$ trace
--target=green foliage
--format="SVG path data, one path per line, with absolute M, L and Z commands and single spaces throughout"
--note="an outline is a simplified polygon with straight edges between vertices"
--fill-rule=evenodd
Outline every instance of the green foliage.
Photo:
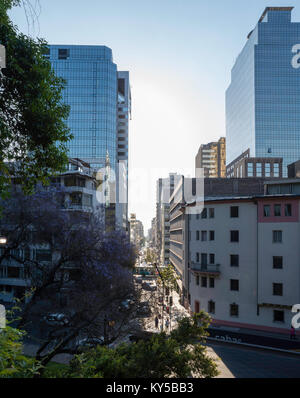
M 196 341 L 203 340 L 206 335 L 205 329 L 209 323 L 209 316 L 203 312 L 191 318 L 185 318 L 179 322 L 179 327 L 168 336 L 164 333 L 156 334 L 148 341 L 141 341 L 131 344 L 123 344 L 113 349 L 106 347 L 98 346 L 97 348 L 76 356 L 71 362 L 66 377 L 96 378 L 100 377 L 109 378 L 139 378 L 188 377 L 192 375 L 195 377 L 215 377 L 218 373 L 216 363 L 207 356 L 205 347 Z
M 6 11 L 13 6 L 18 5 L 20 1 L 6 0 L 1 0 L 0 13 L 0 43 L 6 47 L 6 67 L 0 76 L 0 191 L 3 197 L 8 191 L 10 173 L 15 172 L 8 167 L 6 162 L 17 161 L 17 173 L 26 193 L 31 193 L 37 181 L 47 184 L 49 176 L 63 171 L 67 161 L 66 144 L 72 137 L 65 123 L 69 113 L 69 107 L 62 103 L 62 92 L 64 88 L 64 81 L 56 76 L 52 70 L 50 62 L 43 56 L 46 50 L 47 43 L 42 39 L 35 40 L 18 32 L 16 27 L 11 23 Z
M 24 356 L 22 352 L 23 350 L 22 339 L 24 335 L 24 332 L 13 328 L 8 326 L 0 331 L 0 378 L 30 378 L 39 372 L 40 367 L 38 363 L 34 359 Z
M 170 263 L 168 266 L 162 269 L 160 269 L 158 280 L 158 284 L 162 284 L 172 290 L 172 289 L 176 290 L 177 286 L 177 281 L 179 278 L 176 274 L 176 273 L 173 266 Z
M 148 263 L 154 263 L 156 260 L 156 256 L 153 250 L 149 248 L 147 248 L 146 252 L 145 261 Z

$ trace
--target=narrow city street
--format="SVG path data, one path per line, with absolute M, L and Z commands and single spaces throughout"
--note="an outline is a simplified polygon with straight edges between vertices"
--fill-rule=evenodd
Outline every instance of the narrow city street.
M 219 371 L 222 373 L 217 377 L 222 377 L 226 378 L 230 377 L 239 378 L 300 378 L 300 358 L 291 354 L 283 354 L 265 350 L 251 348 L 225 343 L 208 342 L 207 345 L 209 347 L 212 357 L 219 357 L 221 361 L 219 365 Z

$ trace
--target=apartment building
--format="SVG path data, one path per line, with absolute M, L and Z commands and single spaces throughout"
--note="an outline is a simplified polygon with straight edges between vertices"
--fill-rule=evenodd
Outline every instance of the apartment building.
M 206 197 L 205 206 L 201 214 L 184 216 L 188 221 L 188 230 L 187 239 L 188 259 L 185 259 L 188 276 L 188 291 L 191 311 L 205 310 L 211 315 L 214 325 L 251 328 L 265 331 L 289 333 L 293 314 L 291 310 L 293 305 L 300 302 L 300 231 L 299 216 L 300 194 L 300 179 L 279 181 L 270 181 L 265 184 L 265 194 L 244 196 L 218 197 Z M 271 193 L 286 190 L 288 186 L 290 193 Z
M 168 178 L 160 178 L 157 182 L 157 190 L 156 194 L 157 198 L 156 211 L 156 248 L 159 260 L 161 265 L 168 265 L 170 256 L 170 220 L 169 215 L 170 205 L 169 201 L 172 194 L 175 186 L 181 177 L 175 173 L 170 173 Z
M 246 149 L 248 150 L 244 152 L 229 164 L 226 167 L 226 177 L 229 178 L 260 177 L 267 178 L 283 178 L 283 158 L 277 157 L 250 157 L 250 149 Z
M 204 176 L 208 178 L 226 178 L 226 141 L 225 137 L 221 137 L 217 142 L 209 142 L 211 143 L 201 145 L 195 160 L 196 174 L 197 178 L 197 169 L 204 168 Z
M 129 221 L 130 225 L 130 241 L 136 246 L 137 250 L 140 250 L 143 243 L 144 237 L 144 230 L 142 222 L 136 218 L 136 214 L 131 212 Z
M 105 188 L 100 186 L 104 182 L 97 177 L 96 171 L 87 163 L 79 159 L 69 159 L 66 171 L 58 176 L 51 179 L 51 186 L 61 193 L 61 211 L 88 213 L 97 213 L 99 216 L 99 227 L 104 229 L 105 221 L 105 212 L 103 203 L 99 202 L 97 193 L 101 193 Z M 14 297 L 22 298 L 26 292 L 30 289 L 31 283 L 22 264 L 9 257 L 2 260 L 0 266 L 0 301 L 7 302 L 11 302 Z M 51 262 L 54 254 L 51 250 L 50 246 L 45 244 L 27 244 L 22 248 L 18 248 L 11 250 L 12 257 L 18 257 L 21 261 L 26 260 L 35 260 L 46 264 Z M 12 196 L 21 189 L 17 177 L 12 179 Z M 5 242 L 0 247 L 0 256 L 5 249 Z M 0 230 L 7 227 L 2 225 L 0 219 Z

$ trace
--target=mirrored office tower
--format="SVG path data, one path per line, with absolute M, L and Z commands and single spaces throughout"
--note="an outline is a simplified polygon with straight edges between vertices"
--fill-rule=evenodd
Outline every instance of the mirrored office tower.
M 49 52 L 46 56 L 50 61 L 56 74 L 66 80 L 66 87 L 63 94 L 63 99 L 70 107 L 70 113 L 67 123 L 74 137 L 72 141 L 68 143 L 69 156 L 73 158 L 79 158 L 89 163 L 93 167 L 104 170 L 109 167 L 111 177 L 117 170 L 118 144 L 118 121 L 120 113 L 118 109 L 119 97 L 119 89 L 117 65 L 113 61 L 111 49 L 105 46 L 73 45 L 49 45 Z M 113 203 L 107 212 L 110 216 L 110 223 L 121 224 L 115 218 L 115 207 Z M 121 159 L 128 159 L 128 147 L 125 154 Z M 125 111 L 124 120 L 129 118 Z M 118 190 L 118 179 L 117 177 L 116 195 Z M 127 124 L 126 135 L 128 137 L 128 122 Z M 123 106 L 129 109 L 129 104 Z
M 300 23 L 291 23 L 291 14 L 293 7 L 267 7 L 253 31 L 249 33 L 246 44 L 237 59 L 232 69 L 230 85 L 226 92 L 226 161 L 227 165 L 249 148 L 251 157 L 283 157 L 283 173 L 287 176 L 287 165 L 300 159 L 300 62 L 300 58 L 297 54 L 300 50 Z

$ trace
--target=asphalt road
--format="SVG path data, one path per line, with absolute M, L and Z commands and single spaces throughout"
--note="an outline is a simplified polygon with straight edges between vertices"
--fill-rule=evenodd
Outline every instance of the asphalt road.
M 265 350 L 248 348 L 224 343 L 215 343 L 208 342 L 207 346 L 211 348 L 222 361 L 221 373 L 220 377 L 251 378 L 300 378 L 300 356 L 298 357 L 287 354 L 272 352 Z M 228 376 L 230 374 L 233 376 Z

